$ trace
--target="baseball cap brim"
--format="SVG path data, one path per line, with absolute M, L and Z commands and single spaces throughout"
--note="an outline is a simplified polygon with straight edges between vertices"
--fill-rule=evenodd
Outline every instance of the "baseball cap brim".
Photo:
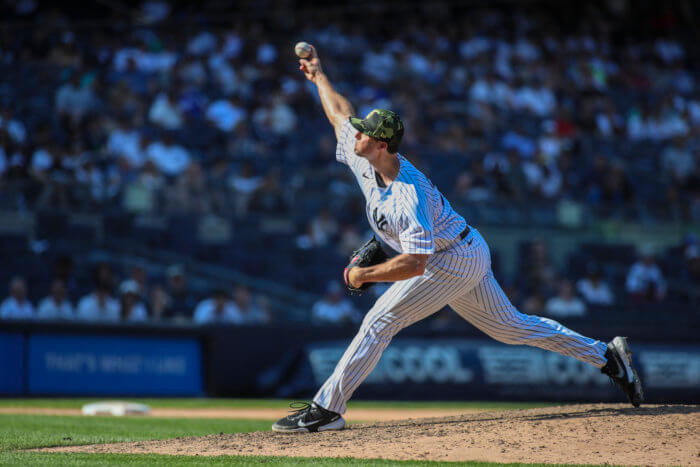
M 363 133 L 367 134 L 373 130 L 368 126 L 368 125 L 365 119 L 354 117 L 349 117 L 349 120 L 352 126 L 359 131 Z

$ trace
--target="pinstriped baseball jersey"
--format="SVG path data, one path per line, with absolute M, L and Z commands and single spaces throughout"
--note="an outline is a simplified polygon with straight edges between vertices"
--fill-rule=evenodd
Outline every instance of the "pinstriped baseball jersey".
M 357 130 L 348 122 L 344 123 L 337 142 L 336 159 L 349 167 L 355 176 L 366 200 L 366 213 L 370 224 L 379 237 L 398 253 L 431 254 L 449 247 L 466 226 L 466 221 L 452 209 L 449 203 L 434 185 L 404 157 L 397 153 L 400 165 L 396 179 L 386 187 L 379 186 L 374 168 L 366 159 L 356 155 L 354 147 Z

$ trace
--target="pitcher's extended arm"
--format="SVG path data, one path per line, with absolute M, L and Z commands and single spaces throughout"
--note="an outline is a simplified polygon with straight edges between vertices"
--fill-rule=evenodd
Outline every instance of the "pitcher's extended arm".
M 354 109 L 347 99 L 335 91 L 323 70 L 315 48 L 312 45 L 312 55 L 310 59 L 299 59 L 300 69 L 310 81 L 316 84 L 324 111 L 328 119 L 334 128 L 337 136 L 343 123 L 354 113 Z

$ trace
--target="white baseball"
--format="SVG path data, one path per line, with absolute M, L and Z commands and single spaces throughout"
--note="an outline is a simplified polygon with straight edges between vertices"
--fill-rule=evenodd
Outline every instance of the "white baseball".
M 302 41 L 296 44 L 294 48 L 295 54 L 300 58 L 306 59 L 311 57 L 312 49 L 311 45 L 306 42 Z

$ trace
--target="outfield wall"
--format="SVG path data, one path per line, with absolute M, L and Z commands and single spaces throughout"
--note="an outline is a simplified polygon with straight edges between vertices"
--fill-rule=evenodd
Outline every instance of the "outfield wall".
M 0 394 L 7 396 L 161 396 L 194 397 L 203 396 L 308 398 L 330 374 L 353 335 L 354 328 L 295 326 L 273 327 L 232 327 L 190 328 L 171 326 L 98 326 L 69 323 L 4 323 L 0 336 Z M 393 341 L 372 373 L 356 393 L 355 398 L 401 400 L 514 400 L 619 401 L 622 393 L 593 367 L 571 358 L 529 347 L 505 345 L 486 338 L 476 330 L 465 327 L 439 331 L 419 324 L 403 331 Z M 635 363 L 643 380 L 648 402 L 700 402 L 700 344 L 691 328 L 689 333 L 670 342 L 659 338 L 664 333 L 631 334 Z M 582 321 L 570 325 L 586 334 L 592 330 Z M 606 334 L 614 335 L 615 329 L 606 329 Z

